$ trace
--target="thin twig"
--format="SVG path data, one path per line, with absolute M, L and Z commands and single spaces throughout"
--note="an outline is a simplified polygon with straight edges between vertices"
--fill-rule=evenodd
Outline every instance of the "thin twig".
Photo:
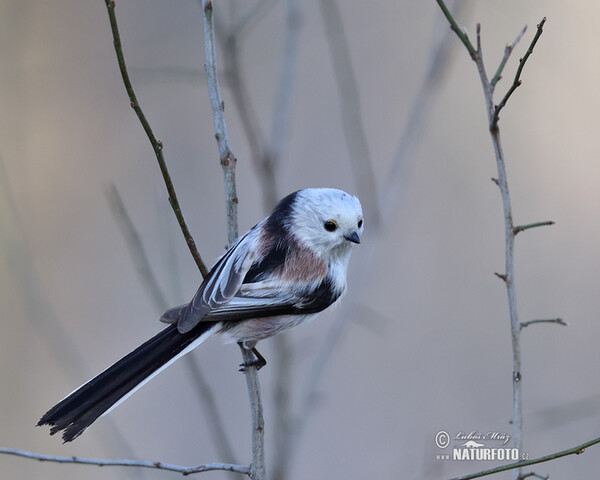
M 320 0 L 319 4 L 325 28 L 325 32 L 336 79 L 344 135 L 351 164 L 357 184 L 358 193 L 366 209 L 365 216 L 369 218 L 370 225 L 374 226 L 379 223 L 379 212 L 376 185 L 365 130 L 362 119 L 359 90 L 351 59 L 350 50 L 344 28 L 340 10 L 337 0 Z
M 521 329 L 525 328 L 530 325 L 534 324 L 545 323 L 551 323 L 565 326 L 569 326 L 569 323 L 565 322 L 563 319 L 559 318 L 555 318 L 553 319 L 536 319 L 523 322 L 520 323 L 520 327 Z
M 213 17 L 213 0 L 202 0 L 205 50 L 205 65 L 210 102 L 212 109 L 220 160 L 224 173 L 226 204 L 227 227 L 228 243 L 232 244 L 238 236 L 237 213 L 238 198 L 236 189 L 235 170 L 237 160 L 230 149 L 224 113 L 225 105 L 221 98 L 218 80 L 215 45 L 215 35 Z
M 533 477 L 538 478 L 544 480 L 549 480 L 549 475 L 544 475 L 538 474 L 532 471 L 521 475 L 519 478 L 519 480 L 523 480 L 529 477 Z
M 527 30 L 527 25 L 525 25 L 511 44 L 506 44 L 504 55 L 498 68 L 495 74 L 490 83 L 493 88 L 502 77 L 502 72 L 513 50 Z
M 273 184 L 270 189 L 263 181 L 263 196 L 266 205 L 270 210 L 275 204 L 278 197 L 275 174 L 291 130 L 293 97 L 299 52 L 299 44 L 302 21 L 301 0 L 285 0 L 285 36 L 281 56 L 281 68 L 273 102 L 273 110 L 268 141 L 264 154 L 267 156 L 272 172 L 264 176 L 268 179 L 269 175 L 273 180 Z
M 167 190 L 169 197 L 169 202 L 177 218 L 180 227 L 190 251 L 203 277 L 207 275 L 207 269 L 198 251 L 194 240 L 185 221 L 163 154 L 163 145 L 161 141 L 157 139 L 139 104 L 127 70 L 115 13 L 115 0 L 105 0 L 109 17 L 113 38 L 114 46 L 118 62 L 121 75 L 132 106 L 151 144 L 158 162 Z
M 515 235 L 520 232 L 530 229 L 545 226 L 550 226 L 555 224 L 555 222 L 553 221 L 541 221 L 543 222 L 538 222 L 514 227 L 514 233 Z
M 499 118 L 499 114 L 512 94 L 522 83 L 520 79 L 523 68 L 528 59 L 533 52 L 533 50 L 543 31 L 543 27 L 546 21 L 546 17 L 544 17 L 538 25 L 536 33 L 525 55 L 520 60 L 518 69 L 517 69 L 513 83 L 499 104 L 494 109 L 494 113 L 493 118 L 490 124 L 490 129 L 496 129 Z
M 414 97 L 392 164 L 387 174 L 384 186 L 379 191 L 379 209 L 382 218 L 388 218 L 401 202 L 398 197 L 404 186 L 409 184 L 411 169 L 415 161 L 413 153 L 419 142 L 435 94 L 446 74 L 451 63 L 452 53 L 456 50 L 454 42 L 449 42 L 449 37 L 453 34 L 451 30 L 439 28 L 443 19 L 435 17 L 434 36 L 429 57 L 429 62 L 425 76 L 419 83 L 419 91 Z M 471 4 L 462 0 L 453 3 L 456 10 L 462 11 L 468 8 Z
M 110 466 L 133 467 L 172 471 L 187 475 L 216 470 L 227 471 L 250 475 L 250 467 L 241 465 L 221 463 L 213 463 L 195 466 L 181 466 L 158 461 L 150 461 L 127 459 L 102 459 L 71 456 L 60 456 L 44 455 L 18 449 L 0 447 L 0 454 L 12 455 L 40 461 L 100 466 L 101 467 Z
M 486 476 L 501 472 L 520 468 L 553 460 L 570 455 L 578 455 L 584 453 L 587 448 L 600 443 L 600 437 L 599 437 L 577 446 L 558 452 L 534 459 L 523 461 L 501 466 L 471 474 L 452 478 L 451 480 L 469 480 Z
M 439 6 L 450 24 L 451 28 L 456 34 L 465 46 L 474 61 L 477 56 L 477 52 L 470 41 L 466 32 L 460 28 L 450 12 L 446 6 L 443 0 L 436 0 Z
M 141 238 L 130 217 L 118 190 L 112 183 L 106 191 L 106 197 L 114 217 L 123 235 L 130 254 L 141 282 L 158 311 L 162 312 L 167 309 L 169 305 L 163 293 L 153 272 Z
M 248 8 L 248 11 L 240 16 L 240 19 L 235 23 L 231 29 L 233 31 L 237 31 L 239 39 L 247 36 L 261 19 L 270 11 L 277 0 L 262 0 Z
M 215 397 L 209 384 L 206 380 L 202 371 L 192 355 L 187 355 L 185 358 L 187 367 L 193 382 L 193 386 L 205 410 L 207 420 L 211 434 L 210 438 L 212 438 L 221 458 L 230 461 L 235 461 L 235 455 L 224 426 L 224 423 L 221 417 Z
M 85 356 L 79 345 L 71 335 L 71 331 L 57 314 L 33 263 L 26 226 L 21 220 L 4 160 L 0 156 L 0 246 L 4 249 L 11 280 L 18 286 L 17 290 L 22 293 L 27 292 L 22 302 L 23 313 L 25 317 L 39 333 L 40 338 L 49 345 L 62 372 L 71 380 L 78 382 L 90 375 Z M 111 417 L 106 419 L 107 429 L 100 435 L 105 447 L 134 456 L 135 451 L 123 434 L 114 419 Z

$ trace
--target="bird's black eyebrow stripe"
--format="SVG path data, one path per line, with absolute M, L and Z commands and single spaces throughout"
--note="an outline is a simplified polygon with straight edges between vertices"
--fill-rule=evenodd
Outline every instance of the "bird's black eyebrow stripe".
M 264 229 L 268 235 L 281 236 L 282 232 L 287 231 L 289 220 L 290 222 L 293 207 L 299 191 L 296 191 L 283 198 L 277 205 L 267 219 L 264 225 Z

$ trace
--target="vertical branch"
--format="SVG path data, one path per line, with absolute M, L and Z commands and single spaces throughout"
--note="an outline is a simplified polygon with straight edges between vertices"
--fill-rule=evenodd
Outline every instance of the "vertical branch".
M 205 66 L 210 100 L 216 132 L 215 137 L 217 141 L 220 159 L 224 174 L 226 201 L 227 228 L 228 242 L 230 246 L 238 236 L 237 213 L 238 198 L 236 188 L 235 168 L 237 160 L 231 151 L 228 138 L 224 113 L 225 106 L 220 94 L 216 62 L 215 39 L 213 16 L 213 5 L 212 0 L 202 0 L 205 52 L 206 61 Z
M 240 59 L 244 40 L 264 12 L 265 7 L 273 0 L 263 0 L 244 15 L 236 15 L 239 3 L 232 2 L 230 6 L 231 26 L 218 30 L 221 23 L 217 22 L 216 37 L 223 49 L 225 66 L 224 70 L 230 92 L 250 149 L 251 159 L 260 184 L 264 210 L 269 211 L 276 205 L 278 195 L 276 176 L 286 139 L 289 134 L 296 67 L 298 58 L 298 48 L 301 26 L 300 0 L 285 0 L 285 37 L 282 48 L 280 70 L 276 90 L 274 96 L 270 129 L 268 138 L 261 130 L 259 119 L 253 106 L 249 90 Z M 274 400 L 274 445 L 275 451 L 272 475 L 276 480 L 285 478 L 289 469 L 289 457 L 287 445 L 291 444 L 294 433 L 290 427 L 292 423 L 291 400 L 293 377 L 291 369 L 292 348 L 286 335 L 278 335 L 272 339 L 275 359 L 272 365 L 274 369 Z M 235 21 L 236 16 L 241 18 Z
M 514 244 L 515 237 L 511 202 L 505 165 L 499 130 L 497 128 L 490 131 L 495 152 L 498 175 L 497 183 L 500 190 L 503 204 L 505 235 L 505 273 L 502 278 L 506 285 L 509 308 L 510 325 L 513 357 L 513 372 L 512 376 L 513 390 L 512 420 L 513 430 L 513 443 L 515 448 L 522 452 L 522 397 L 521 374 L 521 354 L 520 337 L 521 331 L 518 314 L 514 270 Z M 520 475 L 520 470 L 515 470 L 515 479 Z
M 211 0 L 202 0 L 203 20 L 205 45 L 206 69 L 209 94 L 213 113 L 220 159 L 224 171 L 227 209 L 227 232 L 229 245 L 233 243 L 238 236 L 237 213 L 237 205 L 238 201 L 236 192 L 235 175 L 236 158 L 231 151 L 228 140 L 224 112 L 224 104 L 220 96 L 217 72 L 213 15 L 213 5 Z M 253 356 L 252 351 L 242 348 L 244 362 L 247 366 L 245 372 L 252 416 L 252 460 L 250 476 L 253 480 L 266 480 L 265 456 L 264 447 L 264 422 L 259 380 L 256 366 L 252 366 Z
M 513 43 L 507 46 L 504 56 L 498 69 L 491 82 L 489 81 L 483 60 L 481 45 L 481 26 L 477 24 L 477 48 L 473 47 L 466 34 L 458 25 L 442 0 L 436 0 L 439 6 L 459 38 L 464 44 L 477 67 L 484 94 L 488 119 L 488 128 L 490 132 L 496 160 L 498 178 L 494 180 L 500 190 L 502 199 L 505 231 L 505 273 L 496 275 L 503 280 L 506 286 L 509 311 L 513 358 L 513 372 L 512 376 L 513 392 L 512 411 L 513 439 L 514 447 L 521 452 L 523 447 L 522 432 L 522 382 L 521 347 L 520 342 L 521 326 L 518 315 L 514 268 L 514 252 L 515 236 L 523 227 L 514 227 L 513 216 L 504 155 L 498 124 L 498 115 L 508 99 L 521 83 L 520 76 L 525 63 L 542 33 L 545 17 L 540 23 L 536 34 L 528 49 L 526 54 L 520 61 L 513 83 L 499 105 L 495 107 L 493 96 L 495 87 L 511 52 L 523 34 L 526 29 L 522 30 Z M 521 468 L 514 468 L 514 476 L 516 480 L 522 478 Z M 552 224 L 552 222 L 540 222 L 531 225 L 538 226 Z

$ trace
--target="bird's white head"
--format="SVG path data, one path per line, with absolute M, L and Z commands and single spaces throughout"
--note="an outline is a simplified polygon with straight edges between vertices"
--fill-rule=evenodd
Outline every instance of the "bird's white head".
M 352 243 L 360 243 L 360 239 L 364 226 L 362 209 L 359 199 L 341 190 L 330 188 L 308 188 L 296 192 L 292 207 L 291 221 L 288 227 L 290 231 L 299 242 L 319 255 L 341 254 L 349 252 Z

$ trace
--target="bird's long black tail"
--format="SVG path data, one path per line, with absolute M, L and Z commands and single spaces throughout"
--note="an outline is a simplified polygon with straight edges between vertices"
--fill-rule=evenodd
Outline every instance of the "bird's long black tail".
M 51 435 L 63 430 L 63 441 L 68 442 L 74 440 L 99 417 L 114 407 L 147 381 L 179 357 L 191 350 L 209 336 L 218 324 L 217 322 L 200 322 L 193 330 L 185 334 L 178 333 L 176 325 L 171 325 L 73 392 L 48 411 L 39 421 L 38 425 L 51 425 Z

